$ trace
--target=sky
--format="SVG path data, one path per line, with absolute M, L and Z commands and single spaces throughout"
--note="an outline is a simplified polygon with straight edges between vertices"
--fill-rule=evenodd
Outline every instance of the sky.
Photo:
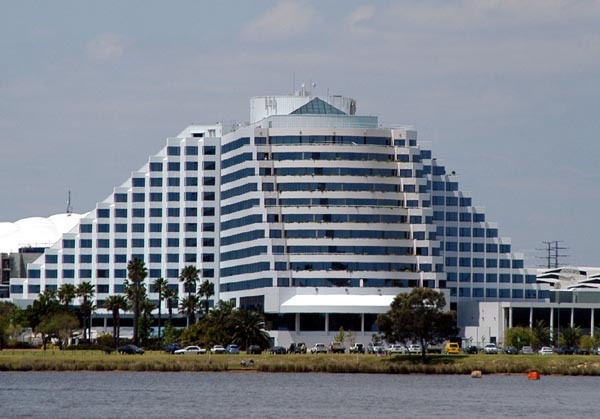
M 561 240 L 567 256 L 559 262 L 583 266 L 600 266 L 600 225 L 595 216 L 600 207 L 598 160 L 600 156 L 600 1 L 583 0 L 341 1 L 126 1 L 0 1 L 0 221 L 12 221 L 31 216 L 45 217 L 66 211 L 67 192 L 71 190 L 74 212 L 91 210 L 165 145 L 165 138 L 179 134 L 190 123 L 243 122 L 249 119 L 249 99 L 253 96 L 291 93 L 302 82 L 316 82 L 315 94 L 338 94 L 357 98 L 357 114 L 378 115 L 381 124 L 411 124 L 419 131 L 419 141 L 431 143 L 433 154 L 459 175 L 460 190 L 472 192 L 474 205 L 485 207 L 488 221 L 498 221 L 501 236 L 512 238 L 513 250 L 525 252 L 530 267 L 543 263 L 543 242 Z

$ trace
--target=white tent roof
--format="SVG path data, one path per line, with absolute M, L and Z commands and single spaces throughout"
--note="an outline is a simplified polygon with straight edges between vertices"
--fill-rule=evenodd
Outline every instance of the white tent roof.
M 373 294 L 359 295 L 337 294 L 329 295 L 295 295 L 281 304 L 281 313 L 312 313 L 316 312 L 325 313 L 383 313 L 388 311 L 395 295 L 385 295 Z
M 19 248 L 26 247 L 48 247 L 54 244 L 60 239 L 61 235 L 69 231 L 78 224 L 80 219 L 87 214 L 73 214 L 57 214 L 47 218 L 39 217 L 32 217 L 19 220 L 15 222 L 0 222 L 0 252 L 5 253 L 17 252 Z

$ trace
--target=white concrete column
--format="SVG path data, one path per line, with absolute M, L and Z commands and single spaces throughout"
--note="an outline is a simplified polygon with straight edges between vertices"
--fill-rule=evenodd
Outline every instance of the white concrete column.
M 364 335 L 365 329 L 365 314 L 363 313 L 361 313 L 361 335 L 365 336 Z
M 594 308 L 591 308 L 591 313 L 590 334 L 593 338 L 594 336 L 594 322 L 595 320 L 594 315 L 595 313 Z
M 325 313 L 325 332 L 327 336 L 329 333 L 329 313 Z
M 300 313 L 296 313 L 295 316 L 295 330 L 297 335 L 301 334 L 300 333 Z
M 509 328 L 512 328 L 513 326 L 513 306 L 509 307 Z
M 533 307 L 530 307 L 529 318 L 529 328 L 532 329 L 533 325 Z
M 573 328 L 574 326 L 574 307 L 571 307 L 570 318 L 570 327 Z

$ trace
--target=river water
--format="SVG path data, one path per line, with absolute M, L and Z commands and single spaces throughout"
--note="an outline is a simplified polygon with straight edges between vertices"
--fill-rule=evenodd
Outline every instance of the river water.
M 530 381 L 524 376 L 485 376 L 478 380 L 468 376 L 264 373 L 176 373 L 132 372 L 0 372 L 0 418 L 7 418 L 232 418 L 414 418 L 596 418 L 600 416 L 600 377 L 543 377 L 538 381 Z

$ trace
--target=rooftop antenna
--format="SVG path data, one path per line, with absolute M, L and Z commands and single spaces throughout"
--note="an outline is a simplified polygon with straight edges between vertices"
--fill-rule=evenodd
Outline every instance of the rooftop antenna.
M 73 208 L 71 204 L 71 192 L 69 189 L 68 194 L 68 196 L 66 212 L 69 217 L 72 214 L 73 210 Z

